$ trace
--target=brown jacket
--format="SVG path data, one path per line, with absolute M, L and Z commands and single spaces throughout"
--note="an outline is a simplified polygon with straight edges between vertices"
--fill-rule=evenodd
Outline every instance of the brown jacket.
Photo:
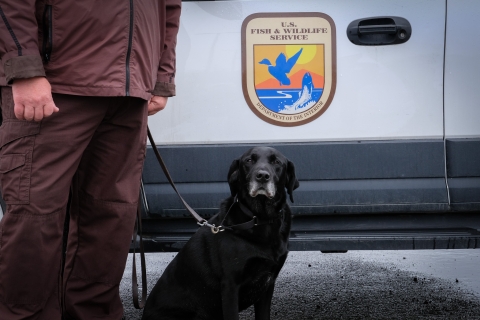
M 124 0 L 120 1 L 100 0 L 0 0 L 0 55 L 2 62 L 0 69 L 0 78 L 4 69 L 4 83 L 11 84 L 14 79 L 38 76 L 46 76 L 51 83 L 53 92 L 66 94 L 92 96 L 131 96 L 149 99 L 151 95 L 170 96 L 175 95 L 174 77 L 175 73 L 175 50 L 181 7 L 181 0 Z

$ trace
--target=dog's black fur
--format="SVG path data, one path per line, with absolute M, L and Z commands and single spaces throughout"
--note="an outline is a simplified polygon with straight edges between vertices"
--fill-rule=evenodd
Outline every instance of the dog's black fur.
M 292 191 L 299 186 L 295 173 L 294 164 L 274 148 L 256 147 L 249 150 L 238 159 L 233 161 L 227 176 L 232 196 L 222 202 L 220 212 L 209 220 L 210 224 L 229 226 L 240 224 L 252 219 L 248 212 L 244 212 L 238 203 L 233 202 L 235 195 L 260 221 L 267 222 L 246 230 L 227 230 L 215 234 L 206 226 L 200 228 L 171 262 L 149 295 L 142 320 L 177 319 L 206 320 L 231 320 L 239 318 L 239 312 L 254 304 L 256 320 L 270 319 L 270 310 L 275 281 L 287 257 L 287 250 L 291 221 L 291 212 L 286 200 L 288 193 L 293 203 Z

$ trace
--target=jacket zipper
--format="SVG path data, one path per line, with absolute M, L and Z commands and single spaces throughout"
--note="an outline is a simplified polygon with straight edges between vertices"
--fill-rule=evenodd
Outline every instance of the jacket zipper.
M 50 5 L 46 5 L 44 10 L 43 19 L 43 42 L 42 49 L 44 62 L 46 63 L 50 62 L 53 43 L 52 18 L 52 6 Z
M 130 17 L 129 24 L 130 22 L 129 29 L 129 36 L 127 52 L 126 59 L 126 96 L 130 96 L 130 65 L 129 67 L 130 62 L 130 58 L 132 46 L 133 36 L 133 29 L 134 11 L 134 7 L 133 0 L 130 0 Z
M 3 11 L 3 10 L 0 5 L 0 15 L 9 33 L 17 48 L 18 56 L 22 56 L 23 54 L 22 48 L 13 30 L 13 29 L 9 23 L 9 22 Z

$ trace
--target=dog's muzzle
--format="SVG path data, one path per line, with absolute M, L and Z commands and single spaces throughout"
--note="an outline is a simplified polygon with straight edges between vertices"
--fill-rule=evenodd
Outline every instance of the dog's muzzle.
M 276 188 L 272 175 L 268 171 L 264 170 L 258 170 L 250 177 L 249 192 L 250 197 L 255 197 L 258 195 L 264 195 L 269 198 L 273 198 L 276 192 Z

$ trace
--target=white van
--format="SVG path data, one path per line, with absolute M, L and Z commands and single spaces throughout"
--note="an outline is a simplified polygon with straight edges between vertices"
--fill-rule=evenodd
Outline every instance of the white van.
M 473 0 L 404 0 L 400 1 L 308 0 L 184 1 L 177 47 L 177 97 L 170 98 L 166 109 L 149 119 L 149 127 L 172 176 L 184 198 L 201 215 L 209 217 L 216 213 L 221 200 L 230 194 L 226 179 L 230 163 L 252 145 L 267 145 L 277 148 L 295 163 L 300 186 L 294 193 L 295 202 L 290 204 L 294 215 L 290 245 L 291 250 L 341 251 L 360 249 L 480 248 L 480 57 L 480 28 L 475 24 L 480 13 L 480 2 Z M 144 198 L 144 232 L 148 239 L 147 250 L 178 251 L 198 226 L 181 204 L 158 165 L 150 147 L 143 174 Z

